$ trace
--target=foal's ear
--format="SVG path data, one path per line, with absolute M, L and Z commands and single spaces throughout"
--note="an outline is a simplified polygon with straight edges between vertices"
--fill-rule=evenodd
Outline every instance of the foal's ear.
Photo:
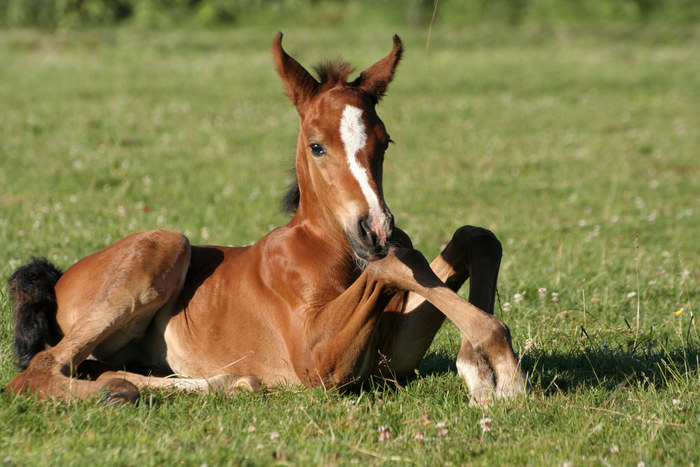
M 276 36 L 273 42 L 272 49 L 273 55 L 278 72 L 284 83 L 285 87 L 285 93 L 296 107 L 299 111 L 317 91 L 319 84 L 297 61 L 286 53 L 282 47 L 281 43 L 283 35 L 280 31 Z
M 393 40 L 393 49 L 387 56 L 362 72 L 358 78 L 352 83 L 357 87 L 370 95 L 376 104 L 384 95 L 389 83 L 392 81 L 394 73 L 402 55 L 402 43 L 398 35 L 394 35 Z

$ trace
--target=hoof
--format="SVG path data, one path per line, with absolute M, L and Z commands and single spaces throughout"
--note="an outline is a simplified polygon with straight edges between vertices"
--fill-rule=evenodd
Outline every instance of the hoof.
M 102 402 L 108 405 L 120 406 L 128 404 L 136 404 L 140 397 L 140 393 L 135 385 L 123 379 L 116 378 L 112 378 L 103 386 L 102 390 L 104 394 L 101 399 Z
M 522 394 L 526 393 L 527 389 L 526 379 L 524 378 L 520 369 L 516 367 L 516 370 L 512 370 L 510 374 L 506 374 L 507 377 L 499 379 L 496 391 L 496 397 L 500 399 L 510 399 Z
M 489 394 L 476 396 L 474 393 L 470 398 L 469 406 L 478 408 L 485 409 L 491 406 L 494 400 L 493 393 Z
M 227 395 L 236 395 L 244 392 L 255 393 L 262 391 L 262 385 L 259 379 L 251 376 L 238 377 L 229 375 L 218 375 L 208 380 L 209 386 L 211 390 L 219 391 Z
M 249 377 L 240 377 L 234 382 L 232 389 L 235 394 L 238 394 L 242 392 L 254 393 L 261 392 L 262 388 L 259 378 Z

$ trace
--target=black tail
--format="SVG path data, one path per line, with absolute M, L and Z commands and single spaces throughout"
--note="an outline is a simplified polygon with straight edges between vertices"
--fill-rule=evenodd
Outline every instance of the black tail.
M 44 349 L 53 330 L 57 308 L 56 296 L 54 286 L 63 273 L 44 258 L 32 258 L 31 262 L 17 269 L 8 280 L 13 307 L 14 333 L 14 349 L 18 366 L 23 369 L 27 367 L 33 356 Z

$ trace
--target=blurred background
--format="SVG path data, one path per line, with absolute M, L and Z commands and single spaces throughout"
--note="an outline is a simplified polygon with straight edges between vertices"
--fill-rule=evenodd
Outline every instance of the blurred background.
M 347 25 L 357 23 L 365 25 L 421 25 L 431 22 L 436 2 L 429 0 L 157 0 L 0 0 L 0 25 L 8 27 L 31 26 L 48 29 L 115 24 L 129 24 L 152 27 L 164 27 L 182 25 L 206 27 L 228 25 L 274 24 L 281 26 L 306 21 L 311 25 L 318 21 L 326 25 Z M 438 3 L 437 23 L 445 25 L 467 25 L 489 20 L 515 26 L 527 23 L 575 22 L 590 21 L 666 22 L 693 23 L 700 20 L 700 2 L 696 0 L 443 0 Z M 371 8 L 371 15 L 367 15 L 367 8 Z

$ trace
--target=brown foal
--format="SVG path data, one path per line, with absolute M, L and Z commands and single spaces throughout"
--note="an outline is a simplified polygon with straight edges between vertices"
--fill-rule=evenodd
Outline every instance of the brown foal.
M 298 383 L 308 386 L 342 386 L 377 374 L 412 375 L 447 316 L 464 335 L 457 359 L 457 370 L 471 391 L 472 403 L 485 404 L 495 397 L 511 397 L 523 391 L 525 384 L 512 349 L 508 327 L 492 313 L 502 246 L 490 231 L 470 226 L 459 228 L 441 255 L 430 264 L 412 245 L 407 234 L 395 227 L 392 215 L 383 198 L 382 179 L 383 156 L 391 139 L 374 109 L 393 77 L 402 52 L 401 40 L 395 35 L 392 51 L 349 83 L 350 66 L 334 63 L 318 70 L 317 80 L 283 50 L 281 32 L 273 41 L 273 56 L 286 92 L 301 117 L 296 156 L 297 181 L 284 200 L 293 218 L 249 247 L 192 246 L 181 233 L 159 230 L 133 234 L 77 262 L 63 274 L 44 260 L 37 260 L 17 270 L 9 280 L 14 304 L 15 350 L 24 371 L 9 382 L 6 391 L 27 392 L 68 400 L 100 394 L 109 401 L 136 401 L 139 387 L 172 387 L 198 391 L 258 390 L 262 385 Z M 454 293 L 470 278 L 469 302 Z

